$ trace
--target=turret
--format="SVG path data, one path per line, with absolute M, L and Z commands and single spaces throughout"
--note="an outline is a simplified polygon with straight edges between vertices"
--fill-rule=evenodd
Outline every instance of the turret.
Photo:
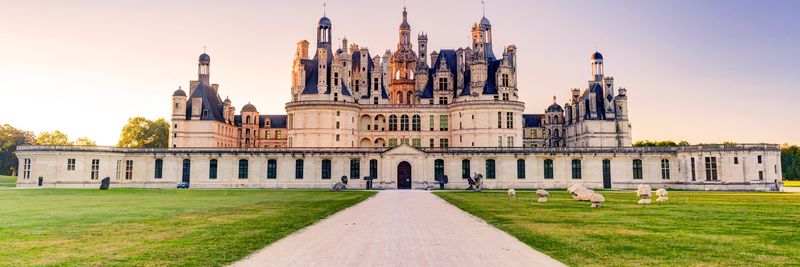
M 200 55 L 198 65 L 198 81 L 200 82 L 208 85 L 210 80 L 210 57 L 208 54 L 204 53 Z
M 419 49 L 418 69 L 423 68 L 423 67 L 427 68 L 428 64 L 427 61 L 427 46 L 428 38 L 426 34 L 425 33 L 421 33 L 418 37 L 418 51 Z
M 603 57 L 601 53 L 597 52 L 595 52 L 591 57 L 591 61 L 590 59 L 591 64 L 593 80 L 596 81 L 601 81 L 603 78 L 604 73 L 603 64 Z
M 328 59 L 328 49 L 323 47 L 318 47 L 318 53 L 317 51 L 318 59 L 318 64 L 317 68 L 318 76 L 317 86 L 318 94 L 323 94 L 327 89 L 328 83 L 327 85 Z
M 185 119 L 186 115 L 186 104 L 187 96 L 185 92 L 180 87 L 172 94 L 172 120 L 181 120 Z

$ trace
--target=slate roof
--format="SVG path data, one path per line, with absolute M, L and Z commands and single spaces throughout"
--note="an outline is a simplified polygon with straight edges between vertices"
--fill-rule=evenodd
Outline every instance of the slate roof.
M 541 114 L 523 114 L 523 128 L 529 128 L 542 127 L 541 122 L 543 115 Z
M 440 68 L 442 59 L 444 58 L 453 77 L 457 77 L 457 55 L 455 50 L 449 49 L 442 49 L 439 53 L 436 61 L 429 70 L 428 80 L 421 96 L 421 98 L 426 98 L 428 99 L 433 97 L 434 83 L 434 75 L 439 68 Z M 496 73 L 502 61 L 500 60 L 490 60 L 487 67 L 488 76 L 483 88 L 481 88 L 482 94 L 497 94 L 498 92 L 496 77 Z M 458 94 L 460 96 L 469 96 L 473 90 L 471 87 L 471 72 L 469 66 L 465 66 L 464 76 L 464 90 Z
M 208 84 L 201 82 L 197 86 L 187 102 L 186 113 L 186 119 L 191 120 L 192 103 L 191 99 L 196 98 L 202 98 L 201 120 L 215 120 L 224 122 L 224 117 L 222 111 L 223 108 L 222 101 L 214 89 Z M 202 110 L 208 111 L 207 112 L 202 112 Z M 205 116 L 202 114 L 205 113 Z

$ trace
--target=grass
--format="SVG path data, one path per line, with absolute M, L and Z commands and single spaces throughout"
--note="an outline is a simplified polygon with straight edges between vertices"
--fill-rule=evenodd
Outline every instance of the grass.
M 371 196 L 374 192 L 360 191 L 338 192 L 295 190 L 126 190 L 0 190 L 0 260 L 0 266 L 50 265 L 83 266 L 221 266 L 240 259 L 265 246 L 293 232 Z
M 784 182 L 784 186 L 789 187 L 800 187 L 800 180 L 796 181 L 792 181 L 786 180 Z
M 0 175 L 0 187 L 15 187 L 16 185 L 16 177 L 14 176 L 10 176 Z
M 605 191 L 606 201 L 600 209 L 589 208 L 590 203 L 573 201 L 566 191 L 551 192 L 549 203 L 537 203 L 535 193 L 530 191 L 517 191 L 518 198 L 509 200 L 505 192 L 487 192 L 481 193 L 447 191 L 436 193 L 443 199 L 505 231 L 534 248 L 572 266 L 745 266 L 782 265 L 800 262 L 800 232 L 797 228 L 800 217 L 800 194 L 774 193 L 702 192 L 671 191 L 669 204 L 643 207 L 636 203 L 635 193 L 628 191 Z

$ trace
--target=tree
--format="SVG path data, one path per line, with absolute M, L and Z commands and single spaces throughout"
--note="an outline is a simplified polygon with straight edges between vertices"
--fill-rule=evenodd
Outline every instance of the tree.
M 71 143 L 68 138 L 66 134 L 58 130 L 51 132 L 41 132 L 36 138 L 35 143 L 39 145 L 70 145 Z
M 83 146 L 96 146 L 96 142 L 92 140 L 87 137 L 78 137 L 73 143 L 74 145 Z
M 783 144 L 781 147 L 781 164 L 782 168 L 783 178 L 789 180 L 793 180 L 800 179 L 800 147 L 796 146 L 797 145 L 790 146 L 787 144 Z
M 14 153 L 16 150 L 17 146 L 27 144 L 32 144 L 36 141 L 34 135 L 32 132 L 20 130 L 13 127 L 10 125 L 6 124 L 1 126 L 0 127 L 0 174 L 9 175 L 15 175 L 15 171 L 18 165 L 18 159 Z
M 137 148 L 165 148 L 168 146 L 169 124 L 167 121 L 162 118 L 152 121 L 142 117 L 135 117 L 129 119 L 127 124 L 123 128 L 120 135 L 120 139 L 117 145 L 118 147 Z
M 689 145 L 689 143 L 685 141 L 681 141 L 680 143 L 676 143 L 676 142 L 670 140 L 662 141 L 641 140 L 636 142 L 632 145 L 635 147 L 673 147 L 681 145 Z

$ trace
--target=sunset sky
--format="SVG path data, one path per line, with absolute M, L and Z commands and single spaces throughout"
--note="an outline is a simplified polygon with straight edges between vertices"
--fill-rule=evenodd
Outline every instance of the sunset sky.
M 556 95 L 562 105 L 573 87 L 585 88 L 590 75 L 589 55 L 597 48 L 604 54 L 606 75 L 614 76 L 617 84 L 628 89 L 630 117 L 633 127 L 633 140 L 652 139 L 686 140 L 692 143 L 732 141 L 800 144 L 800 1 L 743 0 L 601 1 L 514 1 L 486 0 L 486 17 L 492 22 L 495 54 L 510 43 L 518 46 L 520 99 L 526 103 L 526 113 L 542 113 Z M 296 41 L 307 39 L 314 45 L 316 24 L 323 12 L 323 1 L 115 1 L 111 0 L 31 1 L 1 0 L 0 12 L 0 123 L 36 132 L 60 129 L 73 138 L 85 135 L 103 145 L 115 145 L 127 117 L 169 118 L 171 93 L 180 86 L 187 89 L 189 80 L 196 79 L 197 58 L 205 45 L 211 59 L 211 82 L 220 84 L 221 97 L 229 96 L 238 110 L 250 101 L 263 114 L 285 114 L 284 105 L 290 98 L 290 76 Z M 352 0 L 327 1 L 327 15 L 333 23 L 334 41 L 346 36 L 350 42 L 369 47 L 373 55 L 395 48 L 404 1 Z M 482 17 L 480 0 L 406 1 L 413 37 L 421 31 L 428 33 L 430 49 L 468 47 L 471 25 Z

